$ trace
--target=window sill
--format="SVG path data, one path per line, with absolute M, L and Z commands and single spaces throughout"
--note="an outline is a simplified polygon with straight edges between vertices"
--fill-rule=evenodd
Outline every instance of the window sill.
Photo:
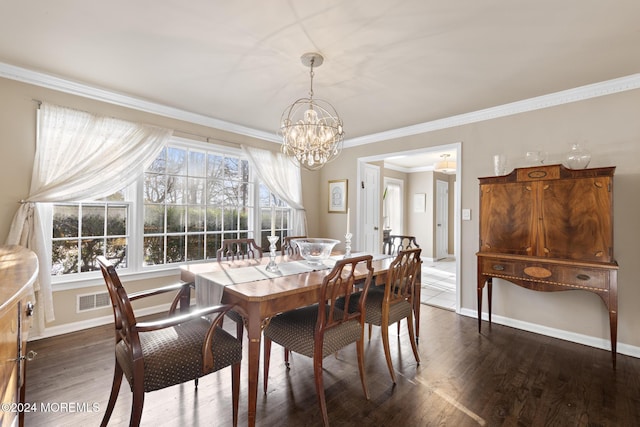
M 57 281 L 52 283 L 52 291 L 54 292 L 80 289 L 100 286 L 104 286 L 104 279 L 98 271 L 95 277 L 87 277 L 79 279 L 75 279 L 64 281 Z M 149 271 L 128 272 L 130 273 L 117 271 L 119 276 L 123 282 L 127 282 L 164 277 L 176 276 L 176 280 L 179 280 L 180 268 L 178 267 L 167 268 Z

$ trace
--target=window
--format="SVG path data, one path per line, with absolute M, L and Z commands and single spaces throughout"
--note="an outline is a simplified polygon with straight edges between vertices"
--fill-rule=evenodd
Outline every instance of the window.
M 51 274 L 54 276 L 99 270 L 96 260 L 96 254 L 106 254 L 110 259 L 117 260 L 115 264 L 122 269 L 127 267 L 127 261 L 129 205 L 123 202 L 122 193 L 118 193 L 102 203 L 55 204 L 53 208 L 52 247 L 52 265 Z
M 144 207 L 144 266 L 215 258 L 222 239 L 253 237 L 253 184 L 250 180 L 248 161 L 235 155 L 170 146 L 166 148 L 144 175 L 143 197 Z
M 105 200 L 76 203 L 54 204 L 53 209 L 52 246 L 52 275 L 68 277 L 99 270 L 95 257 L 103 254 L 116 261 L 117 267 L 132 272 L 171 267 L 178 263 L 214 259 L 223 239 L 253 237 L 267 251 L 269 244 L 266 238 L 271 233 L 271 206 L 275 206 L 275 231 L 282 238 L 289 234 L 291 209 L 254 178 L 248 162 L 241 151 L 174 138 L 144 173 L 137 184 Z

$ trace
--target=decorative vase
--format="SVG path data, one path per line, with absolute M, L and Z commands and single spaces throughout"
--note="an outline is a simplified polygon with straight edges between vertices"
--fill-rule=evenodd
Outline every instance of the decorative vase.
M 573 143 L 570 150 L 566 156 L 566 163 L 569 168 L 574 169 L 584 169 L 589 165 L 591 158 L 590 152 L 577 143 Z

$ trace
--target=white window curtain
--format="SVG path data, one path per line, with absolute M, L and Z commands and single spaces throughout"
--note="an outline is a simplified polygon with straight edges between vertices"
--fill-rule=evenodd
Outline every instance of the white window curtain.
M 282 154 L 251 147 L 241 146 L 249 160 L 251 166 L 269 190 L 283 200 L 293 209 L 292 214 L 292 231 L 293 235 L 306 235 L 306 215 L 302 200 L 302 190 L 300 168 L 294 164 Z
M 146 167 L 150 165 L 170 138 L 172 131 L 157 127 L 128 122 L 42 102 L 39 112 L 38 136 L 29 197 L 23 201 L 13 220 L 6 244 L 17 244 L 32 249 L 38 256 L 40 270 L 36 290 L 36 311 L 38 332 L 43 332 L 45 321 L 49 322 L 55 319 L 53 305 L 50 271 L 51 259 L 51 242 L 45 237 L 50 235 L 52 203 L 78 201 L 105 197 L 131 184 Z

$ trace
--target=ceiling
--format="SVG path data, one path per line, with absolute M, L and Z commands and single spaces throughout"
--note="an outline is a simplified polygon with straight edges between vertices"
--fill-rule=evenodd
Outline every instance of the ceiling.
M 362 137 L 638 73 L 640 69 L 640 1 L 634 0 L 599 1 L 595 0 L 543 0 L 527 2 L 496 0 L 347 0 L 300 1 L 116 0 L 107 2 L 31 0 L 3 2 L 0 20 L 0 63 L 38 72 L 274 135 L 285 107 L 309 92 L 309 69 L 300 62 L 300 55 L 313 50 L 325 56 L 324 64 L 315 69 L 314 96 L 332 102 L 343 120 L 347 140 Z

